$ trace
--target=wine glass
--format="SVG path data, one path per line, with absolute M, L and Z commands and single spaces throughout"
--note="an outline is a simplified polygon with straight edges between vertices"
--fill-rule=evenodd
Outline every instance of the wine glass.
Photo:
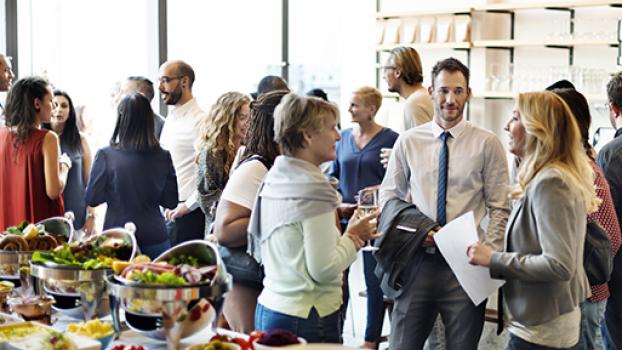
M 358 192 L 358 213 L 359 217 L 363 217 L 369 214 L 374 213 L 378 211 L 378 191 L 377 187 L 372 189 L 363 189 Z M 374 251 L 379 249 L 376 247 L 372 246 L 371 241 L 367 241 L 366 245 L 361 249 L 364 251 Z

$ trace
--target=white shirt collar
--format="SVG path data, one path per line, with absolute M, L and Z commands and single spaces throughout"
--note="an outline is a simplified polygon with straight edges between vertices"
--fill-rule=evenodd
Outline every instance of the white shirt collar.
M 456 138 L 463 132 L 466 127 L 467 123 L 465 119 L 463 118 L 458 124 L 451 128 L 447 130 L 444 129 L 433 120 L 431 123 L 431 130 L 435 138 L 438 138 L 443 132 L 447 131 L 450 133 L 451 137 Z
M 176 116 L 182 117 L 187 114 L 193 109 L 194 109 L 197 104 L 197 102 L 195 98 L 194 97 L 188 101 L 184 104 L 180 106 L 175 106 L 175 107 L 171 109 L 171 113 Z

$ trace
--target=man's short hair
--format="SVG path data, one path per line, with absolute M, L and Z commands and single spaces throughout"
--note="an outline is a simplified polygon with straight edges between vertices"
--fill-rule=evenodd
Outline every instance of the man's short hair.
M 131 76 L 126 79 L 129 81 L 135 82 L 137 87 L 138 92 L 144 95 L 150 101 L 152 101 L 155 95 L 154 89 L 153 82 L 147 78 L 142 76 Z
M 609 102 L 611 103 L 619 109 L 622 108 L 622 71 L 614 74 L 610 80 L 607 85 L 607 94 Z
M 420 57 L 417 51 L 411 47 L 396 47 L 390 51 L 390 57 L 394 65 L 401 70 L 403 79 L 408 85 L 412 85 L 423 82 L 423 70 Z
M 470 74 L 469 68 L 465 66 L 462 62 L 457 59 L 451 57 L 437 62 L 432 70 L 432 86 L 434 86 L 435 81 L 436 77 L 440 74 L 441 71 L 447 71 L 452 73 L 457 72 L 461 72 L 465 79 L 467 88 L 469 86 L 469 82 Z
M 260 95 L 268 92 L 275 91 L 279 91 L 281 90 L 286 91 L 290 91 L 286 81 L 282 77 L 271 75 L 269 75 L 262 78 L 258 84 L 256 92 L 251 93 L 251 97 L 256 100 Z

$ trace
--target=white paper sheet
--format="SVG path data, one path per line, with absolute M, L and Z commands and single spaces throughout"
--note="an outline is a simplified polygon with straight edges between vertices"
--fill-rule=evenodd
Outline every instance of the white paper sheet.
M 475 266 L 468 263 L 467 248 L 474 243 L 478 241 L 478 237 L 474 219 L 473 212 L 469 212 L 448 223 L 434 235 L 434 240 L 437 247 L 440 251 L 474 305 L 478 305 L 487 298 L 506 282 L 490 278 L 489 272 L 489 268 L 480 266 Z

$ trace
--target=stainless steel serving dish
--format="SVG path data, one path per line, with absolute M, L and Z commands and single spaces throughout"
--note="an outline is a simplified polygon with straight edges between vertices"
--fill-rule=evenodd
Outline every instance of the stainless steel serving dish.
M 168 349 L 179 349 L 179 340 L 188 337 L 214 324 L 221 309 L 225 294 L 231 289 L 232 279 L 227 273 L 215 245 L 202 240 L 196 240 L 183 243 L 170 249 L 158 257 L 155 261 L 165 261 L 174 256 L 183 255 L 189 255 L 198 259 L 200 263 L 208 265 L 216 265 L 217 269 L 213 279 L 208 283 L 189 286 L 160 286 L 127 284 L 111 275 L 105 277 L 110 295 L 111 311 L 114 327 L 117 334 L 121 331 L 120 310 L 124 310 L 126 323 L 132 329 L 150 338 L 162 340 L 166 340 Z
M 105 276 L 112 273 L 112 269 L 84 270 L 78 267 L 48 262 L 44 263 L 31 263 L 31 274 L 37 279 L 39 290 L 54 297 L 56 301 L 53 307 L 57 311 L 70 317 L 88 320 L 97 317 L 102 317 L 109 314 L 109 307 L 108 296 L 106 292 Z M 124 260 L 130 260 L 134 258 L 138 249 L 134 234 L 135 226 L 131 224 L 126 224 L 126 228 L 117 228 L 104 231 L 95 237 L 105 236 L 112 238 L 120 238 L 131 242 L 131 247 L 118 258 Z
M 28 267 L 30 261 L 32 257 L 32 251 L 8 251 L 0 250 L 0 280 L 8 280 L 14 283 L 18 286 L 23 282 L 28 282 L 24 280 L 30 276 L 25 270 L 20 279 L 20 267 Z M 73 216 L 73 212 L 67 212 L 64 217 L 54 217 L 43 220 L 34 225 L 44 225 L 46 231 L 54 236 L 58 236 L 68 242 L 72 242 L 74 237 Z

